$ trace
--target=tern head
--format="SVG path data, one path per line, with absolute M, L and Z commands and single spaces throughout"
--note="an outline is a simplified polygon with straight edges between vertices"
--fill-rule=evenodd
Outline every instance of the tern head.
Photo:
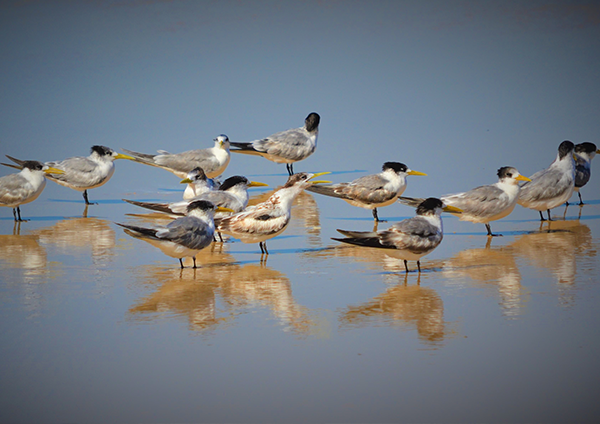
M 500 181 L 512 180 L 516 185 L 520 181 L 531 181 L 529 178 L 521 175 L 516 168 L 508 166 L 504 167 L 498 168 L 497 174 Z
M 41 171 L 47 174 L 64 174 L 64 171 L 60 169 L 51 167 L 44 164 L 38 161 L 32 160 L 26 160 L 28 161 L 23 161 L 21 169 L 27 169 L 34 172 L 37 171 Z
M 215 206 L 212 202 L 205 200 L 198 200 L 189 203 L 186 209 L 188 215 L 199 215 L 214 216 L 214 212 L 235 212 L 228 208 Z
M 600 153 L 600 149 L 597 149 L 597 147 L 594 143 L 588 142 L 584 142 L 576 145 L 574 151 L 577 156 L 581 157 L 586 160 L 590 161 L 594 158 L 597 153 Z
M 463 211 L 460 209 L 449 205 L 445 205 L 440 199 L 436 198 L 428 198 L 421 202 L 418 207 L 416 211 L 417 215 L 425 215 L 423 216 L 432 215 L 440 215 L 442 211 L 445 212 L 457 213 L 461 213 Z
M 382 171 L 390 170 L 394 172 L 399 175 L 405 174 L 408 175 L 416 175 L 427 176 L 427 174 L 409 169 L 405 164 L 397 162 L 385 162 L 382 167 Z
M 239 186 L 246 188 L 250 187 L 263 186 L 268 186 L 267 184 L 258 182 L 250 181 L 244 176 L 233 176 L 228 178 L 223 182 L 219 188 L 222 191 L 226 191 L 234 187 Z
M 568 155 L 572 155 L 574 150 L 575 146 L 571 141 L 565 140 L 559 146 L 558 151 L 559 159 L 562 159 Z
M 221 134 L 214 139 L 215 143 L 215 147 L 221 148 L 224 149 L 229 149 L 230 145 L 230 142 L 228 136 L 224 134 Z
M 312 112 L 306 117 L 305 122 L 305 128 L 308 132 L 312 132 L 318 129 L 318 128 L 320 121 L 320 117 L 318 113 Z
M 318 176 L 329 174 L 331 172 L 311 173 L 302 172 L 300 173 L 294 174 L 289 177 L 286 183 L 282 188 L 286 188 L 296 186 L 300 186 L 305 187 L 312 184 L 326 183 L 330 183 L 330 181 L 317 181 L 312 179 Z
M 197 167 L 188 173 L 186 178 L 180 181 L 181 184 L 185 183 L 190 184 L 194 182 L 199 181 L 208 180 L 204 171 L 201 167 Z
M 101 158 L 112 160 L 118 159 L 122 159 L 135 160 L 132 156 L 121 154 L 116 152 L 112 149 L 108 147 L 99 145 L 95 145 L 91 147 L 91 154 L 94 155 L 94 154 Z

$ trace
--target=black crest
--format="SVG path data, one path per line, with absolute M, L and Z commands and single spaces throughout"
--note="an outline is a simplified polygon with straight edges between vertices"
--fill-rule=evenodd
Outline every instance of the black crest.
M 97 145 L 95 145 L 91 147 L 91 151 L 92 153 L 96 152 L 99 156 L 111 156 L 114 152 L 112 149 L 105 146 Z
M 312 132 L 318 128 L 320 122 L 320 118 L 319 114 L 313 112 L 309 114 L 305 120 L 305 127 L 308 132 Z
M 385 162 L 382 167 L 382 170 L 385 171 L 391 168 L 394 172 L 398 173 L 403 172 L 407 172 L 408 168 L 405 164 L 397 162 Z
M 515 168 L 513 167 L 502 167 L 498 169 L 497 174 L 498 178 L 501 179 L 508 178 L 512 178 L 515 173 L 517 172 Z
M 443 203 L 440 199 L 436 198 L 428 198 L 422 202 L 417 208 L 417 215 L 424 215 L 429 214 L 434 212 L 436 208 L 443 208 Z
M 559 156 L 561 159 L 572 152 L 573 151 L 575 147 L 573 143 L 571 141 L 565 140 L 559 146 L 558 153 L 559 151 Z
M 213 203 L 205 200 L 198 200 L 190 203 L 187 207 L 187 212 L 197 209 L 205 210 L 206 211 L 215 209 L 215 207 Z
M 23 162 L 22 166 L 32 171 L 40 171 L 42 170 L 44 166 L 41 162 L 33 160 L 28 160 Z
M 578 153 L 586 153 L 588 154 L 596 151 L 597 150 L 597 146 L 593 143 L 589 142 L 582 142 L 584 143 L 577 144 L 575 147 L 575 152 Z
M 225 191 L 239 184 L 245 184 L 245 185 L 249 184 L 249 183 L 248 179 L 242 176 L 233 176 L 228 178 L 223 182 L 219 188 L 220 189 L 218 190 Z

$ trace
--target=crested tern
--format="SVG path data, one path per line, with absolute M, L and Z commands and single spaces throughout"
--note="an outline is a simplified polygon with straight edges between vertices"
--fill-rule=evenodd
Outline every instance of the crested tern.
M 217 186 L 216 182 L 212 179 L 208 179 L 204 171 L 201 167 L 196 167 L 187 174 L 186 178 L 179 182 L 183 184 L 187 184 L 185 191 L 184 189 L 183 199 L 186 200 L 192 199 L 204 193 L 215 189 Z
M 456 207 L 460 209 L 463 213 L 458 214 L 460 220 L 478 223 L 484 223 L 486 227 L 488 236 L 501 236 L 501 234 L 495 234 L 491 232 L 490 222 L 506 217 L 513 211 L 518 199 L 520 189 L 518 181 L 531 181 L 530 179 L 521 175 L 515 167 L 501 167 L 497 172 L 498 178 L 498 182 L 490 185 L 479 186 L 466 192 L 454 194 L 445 195 L 440 198 L 444 204 Z M 411 206 L 415 207 L 425 199 L 403 197 L 399 197 L 399 202 Z
M 417 216 L 402 221 L 393 225 L 388 229 L 375 232 L 362 232 L 342 230 L 336 230 L 347 237 L 343 238 L 333 238 L 333 240 L 355 245 L 382 249 L 387 255 L 403 260 L 406 272 L 409 272 L 408 260 L 416 260 L 419 272 L 421 273 L 420 258 L 432 252 L 441 242 L 443 238 L 443 225 L 441 215 L 442 211 L 459 213 L 460 209 L 445 204 L 438 198 L 428 198 L 419 204 L 416 211 Z
M 222 174 L 228 166 L 230 159 L 230 143 L 227 135 L 221 134 L 214 139 L 215 145 L 211 148 L 191 150 L 174 154 L 161 150 L 156 155 L 141 153 L 125 149 L 121 149 L 133 157 L 136 162 L 161 168 L 166 170 L 181 178 L 186 178 L 188 173 L 197 167 L 201 167 L 208 178 L 214 178 Z
M 580 189 L 587 184 L 591 176 L 591 162 L 597 153 L 600 153 L 600 149 L 598 149 L 594 143 L 589 142 L 585 142 L 576 145 L 574 150 L 576 163 L 575 184 L 574 190 L 577 192 L 580 201 L 579 206 L 584 204 L 580 193 Z
M 21 218 L 20 205 L 32 202 L 37 199 L 45 187 L 46 183 L 46 176 L 50 173 L 57 175 L 62 173 L 62 170 L 45 165 L 40 162 L 31 160 L 20 161 L 19 167 L 21 168 L 21 172 L 0 177 L 0 206 L 9 207 L 13 207 L 13 216 L 15 222 L 19 222 L 28 221 Z M 14 167 L 12 164 L 7 166 Z
M 405 164 L 396 162 L 385 162 L 382 167 L 382 172 L 377 174 L 369 175 L 361 177 L 351 182 L 319 186 L 312 186 L 307 188 L 308 191 L 342 199 L 352 205 L 372 210 L 373 217 L 376 222 L 384 222 L 378 218 L 377 208 L 386 206 L 395 202 L 397 197 L 401 195 L 405 190 L 407 185 L 406 178 L 409 175 L 419 175 L 426 176 L 427 174 L 409 169 Z
M 548 220 L 551 220 L 550 209 L 558 206 L 568 201 L 574 191 L 575 177 L 574 144 L 570 141 L 563 141 L 559 146 L 556 158 L 549 167 L 537 172 L 530 177 L 531 182 L 527 182 L 521 186 L 518 202 L 521 206 L 539 211 L 541 221 L 545 221 L 542 211 L 547 210 Z
M 83 197 L 86 205 L 90 205 L 88 197 L 87 190 L 99 187 L 106 183 L 111 178 L 115 171 L 114 160 L 119 159 L 126 159 L 133 160 L 131 156 L 120 154 L 110 148 L 98 145 L 91 146 L 91 154 L 87 157 L 73 157 L 60 161 L 52 161 L 44 162 L 47 166 L 65 171 L 59 174 L 53 173 L 47 175 L 48 179 L 66 187 L 83 192 Z M 5 155 L 10 159 L 19 165 L 24 161 Z
M 303 127 L 291 129 L 273 134 L 265 138 L 249 142 L 231 142 L 231 146 L 238 148 L 230 150 L 233 152 L 254 155 L 258 155 L 276 163 L 285 163 L 289 175 L 293 175 L 293 163 L 307 158 L 316 150 L 320 117 L 317 113 L 313 112 L 307 116 Z
M 324 183 L 324 181 L 311 180 L 318 176 L 328 174 L 328 172 L 318 173 L 302 173 L 290 175 L 284 186 L 278 190 L 265 201 L 256 205 L 250 206 L 241 212 L 222 218 L 215 219 L 218 232 L 224 233 L 239 239 L 245 243 L 258 243 L 262 254 L 269 254 L 266 245 L 266 241 L 282 233 L 286 228 L 290 220 L 292 203 L 299 193 L 312 184 Z
M 213 220 L 215 211 L 225 210 L 207 201 L 199 200 L 190 203 L 187 207 L 187 215 L 176 219 L 165 226 L 159 226 L 151 228 L 146 228 L 132 225 L 117 223 L 129 235 L 143 240 L 158 248 L 168 256 L 179 259 L 181 268 L 184 268 L 182 257 L 192 257 L 196 269 L 196 262 L 195 255 L 200 251 L 210 245 L 214 238 L 215 225 Z

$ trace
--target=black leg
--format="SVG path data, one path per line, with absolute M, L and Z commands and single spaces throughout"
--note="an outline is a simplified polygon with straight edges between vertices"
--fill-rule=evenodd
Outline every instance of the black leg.
M 417 259 L 418 272 L 421 273 L 420 261 L 418 260 Z
M 579 205 L 584 205 L 583 200 L 582 202 L 582 198 L 580 192 L 578 192 L 579 200 L 580 200 Z
M 553 219 L 551 217 L 550 209 L 548 209 L 547 212 L 548 217 L 548 221 L 553 221 Z
M 26 222 L 29 220 L 24 220 L 21 218 L 20 207 L 18 206 L 15 208 L 13 208 L 13 214 L 15 222 Z
M 264 249 L 266 255 L 269 255 L 269 253 L 267 249 L 267 245 L 265 240 L 263 243 Z
M 290 176 L 294 174 L 293 168 L 293 164 L 289 163 L 287 165 L 286 163 L 286 167 L 289 175 Z
M 410 272 L 409 271 L 408 265 L 407 264 L 407 260 L 404 260 L 404 262 L 406 273 Z
M 378 222 L 386 222 L 388 221 L 378 219 L 378 215 L 377 208 L 375 208 L 372 210 L 372 214 L 373 216 L 375 221 Z
M 185 268 L 184 267 L 183 263 L 182 258 L 179 258 L 179 262 L 180 262 L 181 269 Z
M 543 215 L 542 211 L 539 211 L 540 216 L 541 220 L 542 221 L 546 221 L 546 220 Z
M 259 242 L 259 246 L 261 250 L 261 254 L 264 254 L 263 242 L 261 242 L 263 241 Z
M 193 268 L 195 269 L 197 268 L 196 261 L 196 257 L 194 256 L 192 257 L 193 261 Z
M 488 234 L 486 234 L 490 237 L 502 236 L 502 234 L 496 234 L 492 233 L 491 229 L 491 225 L 490 227 L 489 223 L 487 223 L 485 224 Z
M 223 239 L 221 234 L 222 233 L 218 232 L 217 233 L 219 237 L 219 241 L 222 243 L 223 243 Z

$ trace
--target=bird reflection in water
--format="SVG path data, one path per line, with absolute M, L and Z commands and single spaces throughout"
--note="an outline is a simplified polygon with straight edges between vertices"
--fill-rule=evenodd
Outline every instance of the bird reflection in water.
M 25 276 L 30 277 L 47 274 L 47 256 L 46 249 L 39 244 L 39 236 L 33 235 L 24 235 L 14 234 L 12 235 L 0 235 L 0 264 L 2 264 L 2 268 L 11 268 L 22 269 Z
M 154 292 L 129 309 L 129 313 L 137 319 L 146 320 L 156 319 L 156 314 L 186 317 L 192 331 L 211 331 L 233 323 L 236 316 L 245 313 L 250 309 L 267 308 L 283 328 L 298 335 L 314 334 L 318 330 L 309 309 L 297 304 L 292 294 L 291 284 L 285 274 L 261 264 L 240 264 L 225 250 L 226 244 L 213 242 L 213 246 L 202 251 L 196 256 L 196 260 L 200 265 L 200 269 L 173 270 L 155 266 L 150 266 L 135 270 L 135 274 L 142 274 L 141 280 L 145 286 L 161 285 Z
M 593 236 L 589 227 L 577 220 L 555 220 L 551 222 L 545 222 L 540 225 L 539 231 L 519 236 L 508 246 L 513 250 L 516 257 L 521 258 L 538 269 L 551 271 L 559 284 L 561 303 L 566 306 L 572 305 L 574 301 L 577 270 L 578 264 L 593 263 L 590 259 L 595 257 L 598 247 L 593 241 Z
M 451 258 L 441 261 L 439 266 L 443 268 L 443 275 L 453 280 L 461 286 L 470 284 L 497 292 L 500 297 L 500 303 L 504 316 L 511 317 L 519 316 L 526 302 L 524 298 L 527 292 L 521 285 L 522 278 L 515 259 L 515 252 L 513 248 L 504 246 L 491 246 L 491 238 L 488 239 L 484 248 L 466 249 L 459 252 Z
M 383 293 L 360 305 L 347 307 L 342 313 L 340 320 L 342 327 L 354 328 L 359 327 L 369 327 L 378 323 L 384 323 L 408 329 L 416 329 L 420 340 L 432 348 L 441 347 L 442 341 L 455 334 L 444 320 L 444 308 L 442 299 L 436 291 L 431 288 L 422 286 L 418 284 L 407 284 L 408 275 L 404 275 L 404 283 L 396 284 L 390 287 Z
M 109 222 L 105 220 L 91 217 L 85 217 L 81 218 L 70 218 L 64 219 L 51 226 L 38 229 L 31 232 L 32 235 L 38 236 L 41 243 L 46 246 L 51 246 L 60 253 L 72 255 L 76 254 L 78 255 L 91 249 L 91 255 L 93 263 L 97 265 L 103 264 L 109 261 L 114 254 L 116 238 L 114 230 L 111 227 Z

